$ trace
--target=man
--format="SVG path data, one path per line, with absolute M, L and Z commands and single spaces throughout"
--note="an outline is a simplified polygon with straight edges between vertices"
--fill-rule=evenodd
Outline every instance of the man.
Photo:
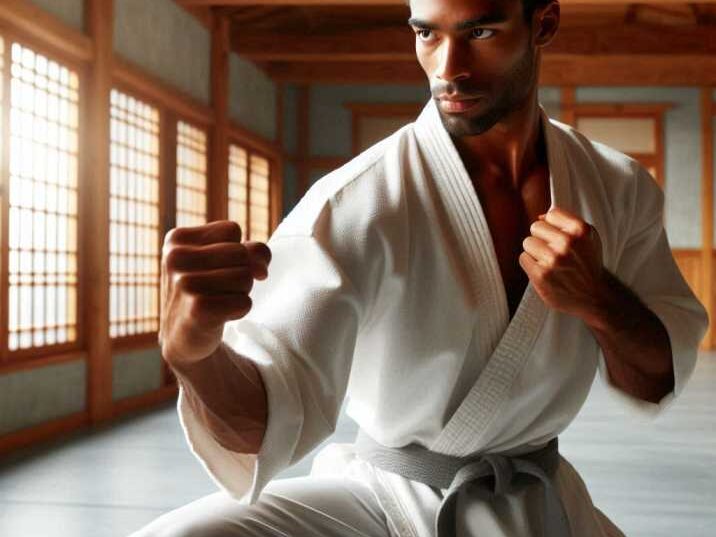
M 697 346 L 707 327 L 707 316 L 676 268 L 662 225 L 663 193 L 637 162 L 547 118 L 536 97 L 541 49 L 551 41 L 559 25 L 559 4 L 552 0 L 412 0 L 410 24 L 416 35 L 417 56 L 430 81 L 433 97 L 417 120 L 317 183 L 279 227 L 267 245 L 241 242 L 240 229 L 228 221 L 172 231 L 164 242 L 161 351 L 180 379 L 179 415 L 193 451 L 223 490 L 161 517 L 135 536 L 500 536 L 618 536 L 623 534 L 594 506 L 579 475 L 557 451 L 556 437 L 576 417 L 598 370 L 612 392 L 637 414 L 650 416 L 662 410 L 681 392 L 693 369 Z M 320 454 L 310 477 L 269 482 L 277 473 L 299 460 L 333 431 L 344 396 L 349 395 L 347 411 L 363 430 L 358 445 L 332 445 Z

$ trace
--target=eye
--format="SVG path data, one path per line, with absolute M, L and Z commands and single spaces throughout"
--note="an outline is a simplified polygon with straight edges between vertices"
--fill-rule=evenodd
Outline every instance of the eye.
M 423 41 L 430 41 L 433 35 L 432 30 L 428 29 L 420 29 L 415 32 L 419 39 Z
M 486 39 L 490 37 L 494 34 L 494 30 L 487 29 L 483 28 L 475 28 L 471 30 L 471 37 L 479 40 Z

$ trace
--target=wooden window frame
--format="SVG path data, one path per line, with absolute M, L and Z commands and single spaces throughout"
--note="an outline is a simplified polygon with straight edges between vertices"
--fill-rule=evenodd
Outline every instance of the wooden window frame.
M 3 86 L 2 115 L 2 143 L 0 159 L 0 225 L 2 235 L 0 239 L 0 374 L 11 371 L 77 359 L 85 353 L 86 345 L 84 319 L 85 277 L 87 232 L 84 193 L 88 156 L 82 151 L 87 135 L 85 106 L 88 75 L 88 66 L 82 52 L 79 58 L 72 51 L 77 52 L 77 47 L 62 47 L 53 42 L 48 42 L 31 33 L 16 30 L 8 25 L 0 23 L 0 34 L 5 44 L 5 66 L 1 82 Z M 75 72 L 78 77 L 78 164 L 77 232 L 77 264 L 76 341 L 10 351 L 8 347 L 9 324 L 9 195 L 11 71 L 12 61 L 11 56 L 13 43 L 17 43 Z
M 672 103 L 572 103 L 567 104 L 568 109 L 563 109 L 563 117 L 569 118 L 569 122 L 576 127 L 580 118 L 619 118 L 652 119 L 655 125 L 654 134 L 654 144 L 655 152 L 651 154 L 631 153 L 627 155 L 639 161 L 644 167 L 653 167 L 657 172 L 656 182 L 663 190 L 665 186 L 665 173 L 664 114 L 673 107 Z

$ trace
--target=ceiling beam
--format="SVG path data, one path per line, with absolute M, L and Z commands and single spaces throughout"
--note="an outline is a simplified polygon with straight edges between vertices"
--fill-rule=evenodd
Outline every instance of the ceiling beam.
M 405 5 L 404 0 L 177 0 L 181 5 L 196 6 L 245 6 L 268 5 L 299 6 L 367 6 L 390 5 Z M 629 3 L 623 0 L 560 0 L 560 5 L 586 5 L 590 4 L 613 5 L 625 5 Z M 647 4 L 668 4 L 673 5 L 678 4 L 685 5 L 693 3 L 687 0 L 648 0 Z M 716 0 L 700 0 L 699 4 L 716 4 Z
M 234 50 L 248 60 L 258 62 L 312 62 L 411 61 L 415 58 L 414 38 L 407 26 L 403 27 L 354 30 L 331 35 L 281 34 L 281 39 L 276 39 L 276 34 L 271 32 L 249 33 L 238 29 L 232 33 L 232 45 Z M 590 27 L 564 27 L 559 30 L 554 40 L 545 50 L 545 55 L 558 54 L 591 55 L 628 54 L 670 55 L 677 54 L 716 54 L 716 27 L 703 26 L 693 27 L 653 27 L 642 25 L 628 25 L 614 28 Z
M 542 58 L 540 84 L 551 86 L 572 86 L 595 85 L 618 86 L 716 86 L 716 55 L 598 55 L 588 56 L 561 54 L 553 54 Z M 276 81 L 296 83 L 382 83 L 405 84 L 427 83 L 426 77 L 415 60 L 412 62 L 355 62 L 348 66 L 343 62 L 314 62 L 294 63 L 282 62 L 268 63 L 260 66 Z

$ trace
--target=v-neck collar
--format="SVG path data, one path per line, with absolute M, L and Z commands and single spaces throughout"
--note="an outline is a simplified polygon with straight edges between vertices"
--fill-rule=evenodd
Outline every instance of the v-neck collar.
M 428 165 L 436 187 L 448 208 L 448 218 L 454 230 L 470 273 L 470 283 L 478 304 L 477 321 L 479 325 L 478 352 L 490 357 L 477 382 L 432 447 L 440 451 L 466 455 L 473 450 L 476 442 L 494 416 L 527 356 L 546 317 L 547 309 L 530 282 L 526 288 L 513 318 L 510 321 L 507 297 L 492 238 L 482 206 L 468 173 L 450 136 L 443 124 L 435 102 L 431 99 L 416 122 L 415 133 L 422 149 L 426 152 Z M 540 113 L 545 139 L 549 173 L 551 207 L 570 209 L 569 178 L 564 156 L 555 129 L 541 105 Z

